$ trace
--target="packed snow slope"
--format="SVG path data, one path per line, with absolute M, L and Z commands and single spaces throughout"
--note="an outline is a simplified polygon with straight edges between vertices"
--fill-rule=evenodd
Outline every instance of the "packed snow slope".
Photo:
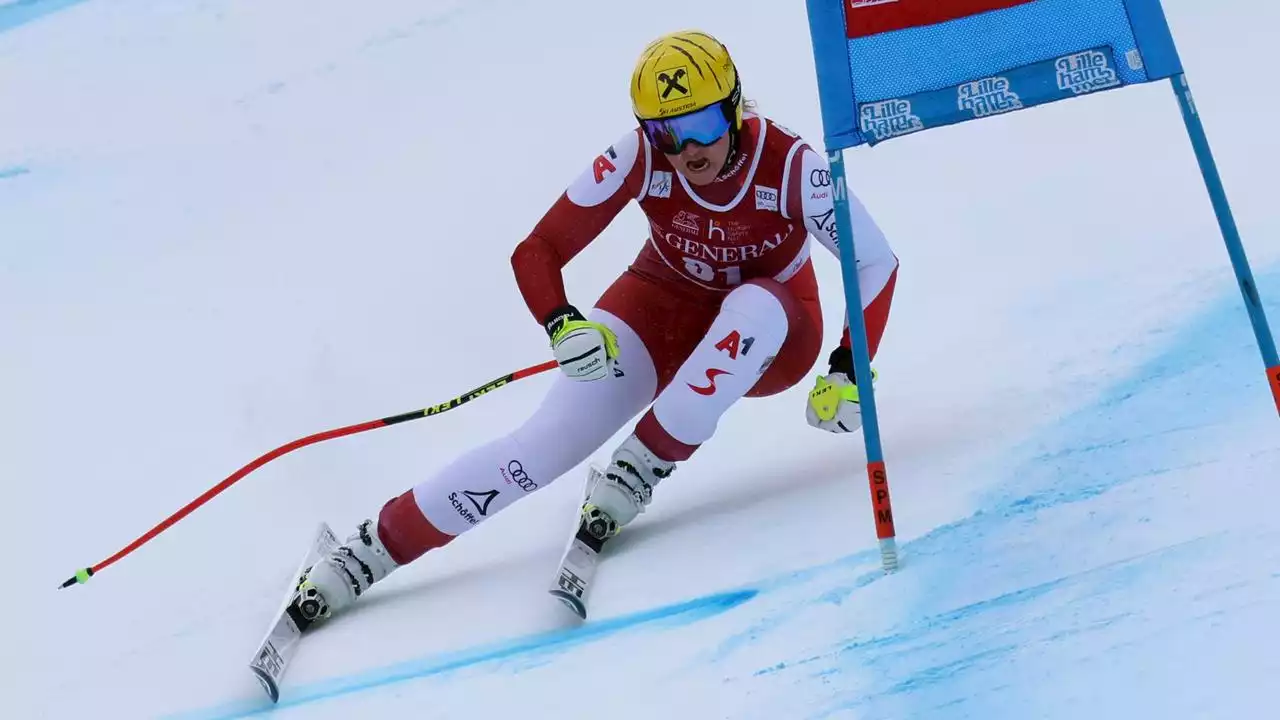
M 929 718 L 1265 718 L 1273 712 L 1280 632 L 1280 422 L 1172 92 L 1163 82 L 928 132 L 848 154 L 852 185 L 886 229 L 903 264 L 876 387 L 904 566 L 891 577 L 879 571 L 859 438 L 826 436 L 803 422 L 805 387 L 740 404 L 609 553 L 587 624 L 576 628 L 544 592 L 574 516 L 581 468 L 398 574 L 306 642 L 273 713 L 285 717 Z M 313 446 L 271 463 L 84 587 L 53 589 L 76 568 L 98 562 L 258 454 L 305 434 L 427 406 L 550 356 L 544 333 L 522 307 L 508 255 L 576 173 L 631 126 L 626 86 L 634 56 L 653 35 L 698 26 L 727 42 L 760 109 L 822 146 L 810 45 L 802 5 L 754 0 L 650 3 L 463 1 L 23 0 L 0 5 L 0 521 L 5 531 L 2 679 L 6 718 L 237 717 L 270 711 L 246 664 L 316 523 L 344 532 L 460 451 L 520 422 L 548 387 L 546 376 L 523 381 L 443 416 Z M 1164 2 L 1273 321 L 1280 320 L 1280 224 L 1274 216 L 1277 101 L 1269 94 L 1277 7 L 1244 0 Z M 640 249 L 646 224 L 633 206 L 566 270 L 571 300 L 588 306 Z M 844 311 L 836 259 L 817 256 L 831 344 Z

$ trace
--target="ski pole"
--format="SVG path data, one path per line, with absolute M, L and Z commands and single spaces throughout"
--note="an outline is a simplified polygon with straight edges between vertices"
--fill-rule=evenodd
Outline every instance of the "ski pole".
M 87 582 L 89 578 L 128 555 L 161 533 L 253 471 L 271 461 L 294 450 L 320 442 L 422 418 L 438 415 L 515 381 L 558 367 L 557 362 L 552 360 L 513 372 L 445 402 L 427 408 L 309 435 L 281 446 L 255 459 L 208 490 L 122 549 L 98 564 L 78 570 L 73 576 L 60 585 L 60 589 Z

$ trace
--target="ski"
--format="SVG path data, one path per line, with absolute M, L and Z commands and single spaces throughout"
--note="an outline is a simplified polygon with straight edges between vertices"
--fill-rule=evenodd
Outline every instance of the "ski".
M 599 541 L 585 535 L 584 531 L 580 530 L 575 533 L 559 565 L 556 582 L 549 592 L 563 602 L 580 618 L 586 619 L 587 613 L 586 603 L 599 561 Z M 584 536 L 590 541 L 585 543 Z
M 320 523 L 314 537 L 298 568 L 294 573 L 279 609 L 249 664 L 250 668 L 274 703 L 279 701 L 279 684 L 289 663 L 295 655 L 302 636 L 302 630 L 289 609 L 302 574 L 322 557 L 338 547 L 339 541 L 326 523 Z
M 574 532 L 562 556 L 549 593 L 560 600 L 581 619 L 586 619 L 588 597 L 596 572 L 603 543 L 586 532 L 579 512 L 575 517 Z M 589 469 L 581 504 L 585 503 L 596 483 L 603 478 L 603 471 L 593 464 Z

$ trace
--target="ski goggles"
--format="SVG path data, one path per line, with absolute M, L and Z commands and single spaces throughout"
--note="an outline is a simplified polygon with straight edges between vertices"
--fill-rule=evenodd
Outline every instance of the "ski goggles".
M 713 144 L 730 129 L 730 121 L 725 111 L 724 103 L 717 103 L 692 113 L 666 118 L 646 120 L 640 120 L 641 127 L 652 145 L 662 153 L 670 155 L 677 155 L 690 143 L 704 146 Z

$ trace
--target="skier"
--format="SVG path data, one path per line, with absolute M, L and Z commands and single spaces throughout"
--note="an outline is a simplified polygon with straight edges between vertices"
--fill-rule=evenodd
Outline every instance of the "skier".
M 515 279 L 531 314 L 544 326 L 561 373 L 534 414 L 514 431 L 473 449 L 382 507 L 376 521 L 366 519 L 342 546 L 304 572 L 292 604 L 303 626 L 342 610 L 394 570 L 443 545 L 578 465 L 643 410 L 633 432 L 616 448 L 603 477 L 582 507 L 580 529 L 600 542 L 616 534 L 647 507 L 656 488 L 714 434 L 719 417 L 741 398 L 775 395 L 802 381 L 820 355 L 823 331 L 817 284 L 810 257 L 811 236 L 839 258 L 832 184 L 827 161 L 790 130 L 756 113 L 744 102 L 738 72 L 724 44 L 704 32 L 680 31 L 658 38 L 643 50 L 631 77 L 630 94 L 638 125 L 597 157 L 565 191 L 511 255 Z M 632 199 L 648 218 L 650 235 L 635 260 L 584 316 L 567 298 L 560 270 L 596 238 Z M 867 338 L 874 356 L 887 321 L 899 263 L 884 236 L 857 198 L 849 193 Z M 838 434 L 859 430 L 861 421 L 847 322 L 841 342 L 829 355 L 829 372 L 818 377 L 804 410 L 809 425 Z

